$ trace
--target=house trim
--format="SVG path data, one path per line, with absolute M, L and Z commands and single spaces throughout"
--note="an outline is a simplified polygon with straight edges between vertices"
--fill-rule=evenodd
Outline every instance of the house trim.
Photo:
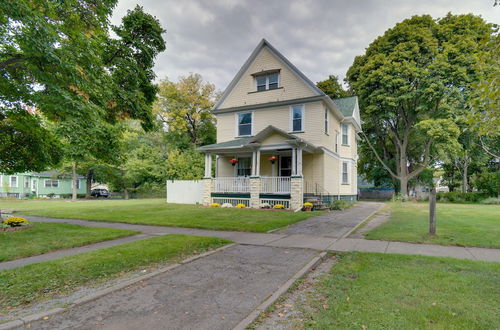
M 293 104 L 289 106 L 289 132 L 290 134 L 299 133 L 304 133 L 305 131 L 305 104 Z M 302 111 L 301 120 L 301 129 L 298 131 L 294 131 L 293 128 L 293 108 L 295 107 L 301 107 L 301 113 Z
M 311 96 L 313 97 L 299 98 L 300 99 L 287 100 L 272 102 L 249 105 L 220 109 L 215 109 L 212 111 L 214 114 L 218 114 L 236 112 L 261 109 L 266 108 L 271 108 L 290 105 L 317 102 L 323 100 L 323 96 Z M 264 90 L 259 92 L 265 92 Z M 273 91 L 271 90 L 265 90 L 268 91 Z

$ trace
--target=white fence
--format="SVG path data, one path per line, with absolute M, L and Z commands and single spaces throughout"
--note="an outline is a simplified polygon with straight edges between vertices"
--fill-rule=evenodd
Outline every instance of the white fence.
M 250 182 L 248 177 L 218 177 L 214 179 L 214 192 L 223 193 L 250 193 Z
M 203 182 L 196 180 L 176 180 L 172 181 L 168 180 L 166 185 L 167 193 L 167 203 L 192 204 L 203 203 Z
M 291 177 L 262 177 L 261 182 L 261 193 L 280 194 L 289 194 L 291 189 Z

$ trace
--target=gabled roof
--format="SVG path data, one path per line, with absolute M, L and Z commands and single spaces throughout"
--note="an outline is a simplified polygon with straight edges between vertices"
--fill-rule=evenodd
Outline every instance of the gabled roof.
M 57 177 L 62 178 L 66 178 L 71 179 L 71 175 L 67 174 L 63 174 L 59 172 L 56 170 L 49 170 L 47 171 L 37 172 L 35 172 L 27 173 L 32 176 L 42 177 L 57 178 Z M 77 175 L 78 179 L 85 178 L 85 177 L 81 175 Z
M 232 149 L 249 148 L 253 147 L 260 146 L 260 143 L 270 136 L 275 133 L 282 135 L 286 138 L 292 143 L 302 145 L 310 150 L 312 149 L 317 150 L 318 148 L 314 145 L 305 140 L 298 137 L 274 126 L 269 125 L 257 134 L 251 137 L 240 138 L 220 143 L 207 145 L 197 148 L 197 150 L 204 151 L 214 151 L 226 149 Z
M 334 103 L 344 116 L 349 117 L 351 117 L 353 114 L 355 106 L 356 106 L 357 99 L 356 95 L 351 97 L 332 99 Z
M 262 39 L 250 56 L 245 62 L 236 75 L 225 90 L 221 97 L 215 105 L 213 109 L 217 110 L 231 92 L 238 82 L 239 82 L 243 75 L 254 61 L 260 52 L 262 48 L 267 47 L 271 53 L 277 57 L 285 66 L 308 86 L 316 95 L 323 96 L 326 94 L 322 91 L 310 80 L 282 54 L 269 43 L 266 39 Z

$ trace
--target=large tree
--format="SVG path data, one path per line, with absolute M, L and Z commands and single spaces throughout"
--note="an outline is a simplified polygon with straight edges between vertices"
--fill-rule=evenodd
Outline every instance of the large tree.
M 319 88 L 332 99 L 338 98 L 342 98 L 350 96 L 352 96 L 350 92 L 344 89 L 342 85 L 338 82 L 338 77 L 333 75 L 329 75 L 328 79 L 321 81 L 316 83 L 316 86 Z
M 165 79 L 160 82 L 159 87 L 158 99 L 156 105 L 156 109 L 160 117 L 168 128 L 168 131 L 178 139 L 182 141 L 184 137 L 188 138 L 191 145 L 198 146 L 215 142 L 215 118 L 211 111 L 219 94 L 216 92 L 215 85 L 204 81 L 200 74 L 192 74 L 180 78 L 177 83 Z
M 347 77 L 351 90 L 359 96 L 362 112 L 364 143 L 369 147 L 375 159 L 399 182 L 402 196 L 408 196 L 408 183 L 436 160 L 440 153 L 459 148 L 457 140 L 459 131 L 454 119 L 464 109 L 471 92 L 473 83 L 479 79 L 480 75 L 477 64 L 478 55 L 486 50 L 481 47 L 495 32 L 495 28 L 479 17 L 470 14 L 457 16 L 449 14 L 438 21 L 427 15 L 413 17 L 397 24 L 374 41 L 367 49 L 364 55 L 356 57 L 353 64 L 348 71 Z
M 163 29 L 155 18 L 145 13 L 138 7 L 128 13 L 119 27 L 111 27 L 108 22 L 117 0 L 98 1 L 86 0 L 49 1 L 23 0 L 8 0 L 0 2 L 0 41 L 0 108 L 2 124 L 18 120 L 15 114 L 27 106 L 35 107 L 40 115 L 31 115 L 32 127 L 39 130 L 38 140 L 22 146 L 36 152 L 40 145 L 50 147 L 45 155 L 59 155 L 61 152 L 49 152 L 59 146 L 44 142 L 51 141 L 49 132 L 41 123 L 42 116 L 48 119 L 57 134 L 62 138 L 63 152 L 72 161 L 78 161 L 89 154 L 98 157 L 110 152 L 113 140 L 116 136 L 112 127 L 117 121 L 126 118 L 141 119 L 145 128 L 151 127 L 153 120 L 151 106 L 156 94 L 156 88 L 152 82 L 154 75 L 152 69 L 154 57 L 166 48 L 162 37 Z M 14 164 L 6 164 L 2 156 L 0 162 L 6 170 L 18 171 L 25 164 L 22 170 L 32 170 L 53 165 L 60 159 L 56 157 L 41 157 L 37 168 L 20 156 Z M 10 125 L 16 128 L 16 134 L 23 134 L 20 125 Z M 110 37 L 110 27 L 117 37 Z

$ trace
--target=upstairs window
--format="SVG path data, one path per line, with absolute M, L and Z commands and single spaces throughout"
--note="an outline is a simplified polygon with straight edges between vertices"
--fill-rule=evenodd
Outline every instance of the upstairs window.
M 325 109 L 324 116 L 324 128 L 325 134 L 328 134 L 329 132 L 329 128 L 328 113 L 328 109 Z
M 252 120 L 253 114 L 252 112 L 248 112 L 246 113 L 241 113 L 237 114 L 237 120 L 238 126 L 237 128 L 238 132 L 238 136 L 251 136 L 252 134 Z
M 276 73 L 260 75 L 255 77 L 257 89 L 257 91 L 262 91 L 276 89 L 279 87 L 279 73 L 276 72 Z
M 342 162 L 342 184 L 349 184 L 349 182 L 348 177 L 349 179 L 348 170 L 348 162 Z
M 347 124 L 341 124 L 342 132 L 342 145 L 349 145 L 348 126 Z
M 294 132 L 299 132 L 304 131 L 304 106 L 302 105 L 298 105 L 294 106 L 291 106 L 291 131 Z

